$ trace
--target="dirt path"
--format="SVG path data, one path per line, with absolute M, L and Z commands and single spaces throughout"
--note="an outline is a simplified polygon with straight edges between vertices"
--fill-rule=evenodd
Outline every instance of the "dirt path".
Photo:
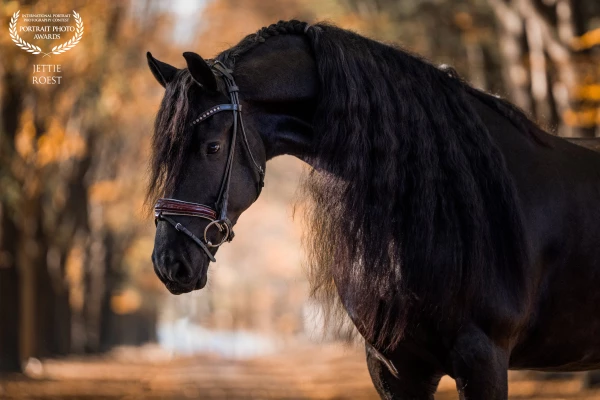
M 0 381 L 0 399 L 143 399 L 320 399 L 336 400 L 349 399 L 378 399 L 369 379 L 362 351 L 334 345 L 318 346 L 304 346 L 275 355 L 251 360 L 233 361 L 209 356 L 168 359 L 163 356 L 153 356 L 137 351 L 96 358 L 49 360 L 41 364 L 32 364 L 28 367 L 29 377 L 14 377 Z M 531 374 L 511 374 L 510 399 L 579 400 L 600 399 L 600 390 L 586 391 L 582 389 L 582 380 L 579 376 L 550 381 L 533 379 Z M 457 398 L 453 381 L 445 378 L 441 382 L 436 399 L 448 400 Z

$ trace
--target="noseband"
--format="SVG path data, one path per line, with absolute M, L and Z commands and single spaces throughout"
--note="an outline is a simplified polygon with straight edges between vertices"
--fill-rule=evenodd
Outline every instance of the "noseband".
M 154 208 L 155 225 L 161 220 L 168 222 L 177 230 L 185 234 L 203 250 L 211 261 L 217 261 L 208 248 L 215 248 L 233 239 L 234 235 L 231 222 L 227 216 L 227 210 L 230 184 L 238 127 L 240 126 L 243 141 L 253 164 L 259 175 L 257 187 L 257 199 L 264 185 L 264 170 L 256 161 L 249 145 L 242 118 L 242 106 L 239 100 L 239 89 L 234 80 L 232 71 L 219 61 L 215 61 L 211 68 L 224 79 L 231 103 L 218 105 L 203 112 L 198 118 L 191 122 L 190 126 L 194 126 L 220 112 L 229 111 L 233 112 L 233 128 L 229 152 L 222 181 L 216 203 L 213 207 L 201 204 L 169 198 L 162 198 L 158 200 Z M 180 223 L 174 220 L 171 216 L 185 216 L 201 218 L 210 221 L 204 230 L 202 240 Z M 212 243 L 208 238 L 208 233 L 214 226 L 223 236 L 219 243 Z

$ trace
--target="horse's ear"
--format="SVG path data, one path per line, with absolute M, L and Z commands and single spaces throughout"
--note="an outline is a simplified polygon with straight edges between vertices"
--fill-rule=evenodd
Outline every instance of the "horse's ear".
M 186 52 L 182 54 L 186 60 L 189 72 L 195 81 L 202 86 L 208 90 L 213 92 L 217 90 L 217 85 L 216 78 L 212 71 L 210 67 L 202 57 L 195 53 L 191 52 Z
M 178 69 L 168 64 L 162 62 L 154 58 L 153 57 L 150 52 L 147 52 L 147 59 L 149 67 L 152 73 L 158 82 L 164 87 L 173 79 Z

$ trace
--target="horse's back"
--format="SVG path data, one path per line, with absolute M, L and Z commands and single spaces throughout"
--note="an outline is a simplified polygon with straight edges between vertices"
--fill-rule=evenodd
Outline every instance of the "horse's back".
M 600 138 L 563 138 L 569 142 L 596 152 L 600 153 Z

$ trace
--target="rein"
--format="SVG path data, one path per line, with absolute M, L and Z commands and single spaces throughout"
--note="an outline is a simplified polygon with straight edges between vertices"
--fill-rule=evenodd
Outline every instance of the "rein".
M 264 170 L 257 162 L 250 148 L 242 119 L 242 106 L 239 100 L 239 88 L 235 83 L 231 70 L 219 61 L 215 61 L 212 67 L 222 78 L 225 82 L 231 103 L 214 106 L 204 112 L 189 125 L 192 127 L 220 112 L 231 111 L 233 115 L 233 127 L 231 141 L 227 160 L 217 199 L 213 208 L 207 205 L 170 198 L 160 198 L 154 208 L 155 225 L 161 220 L 168 222 L 177 230 L 185 234 L 201 248 L 212 262 L 217 261 L 208 248 L 217 248 L 226 242 L 230 242 L 234 238 L 233 225 L 227 216 L 230 183 L 239 125 L 242 139 L 253 164 L 259 175 L 257 186 L 257 199 L 260 194 L 264 185 Z M 210 221 L 204 230 L 202 238 L 199 238 L 182 224 L 174 220 L 171 216 L 185 216 L 201 218 Z M 216 227 L 223 236 L 219 243 L 212 243 L 208 238 L 208 234 L 212 227 Z

